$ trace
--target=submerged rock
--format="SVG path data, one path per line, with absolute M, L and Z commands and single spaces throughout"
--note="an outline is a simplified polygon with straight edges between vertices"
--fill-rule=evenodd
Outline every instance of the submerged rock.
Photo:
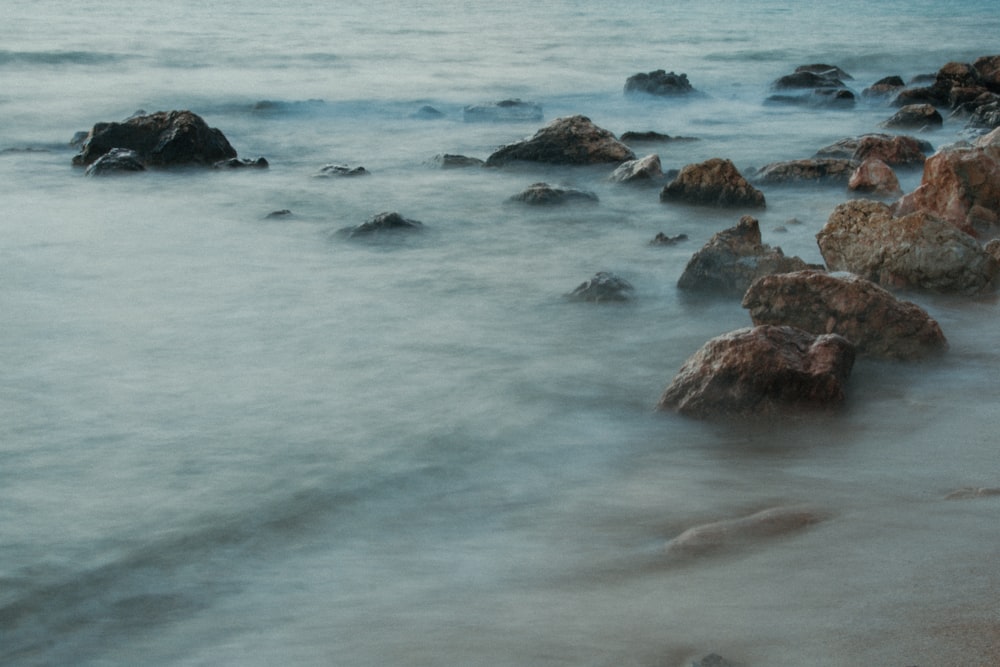
M 557 119 L 541 129 L 532 137 L 500 148 L 487 158 L 486 165 L 492 167 L 500 166 L 516 161 L 524 161 L 557 164 L 585 164 L 618 163 L 637 158 L 632 150 L 618 140 L 613 133 L 597 126 L 586 116 L 577 115 Z
M 146 171 L 138 153 L 133 150 L 121 148 L 114 148 L 101 156 L 86 168 L 85 175 L 90 176 L 103 176 L 125 174 Z
M 540 182 L 531 185 L 523 191 L 511 197 L 510 201 L 521 202 L 532 205 L 554 205 L 574 202 L 595 203 L 599 201 L 597 195 L 591 192 L 577 189 L 556 187 L 544 182 Z
M 821 271 L 807 270 L 766 276 L 755 281 L 746 292 L 741 305 L 749 310 L 754 325 L 785 325 L 795 327 L 816 335 L 832 333 L 841 335 L 855 345 L 859 353 L 890 359 L 909 360 L 939 354 L 947 348 L 947 341 L 938 323 L 923 309 L 913 303 L 899 300 L 888 291 L 855 274 L 831 274 Z
M 725 417 L 764 417 L 793 410 L 838 407 L 845 399 L 844 387 L 852 369 L 855 357 L 854 346 L 846 339 L 836 334 L 814 335 L 793 327 L 764 325 L 735 331 L 713 338 L 685 362 L 656 405 L 659 410 L 673 410 L 688 416 L 700 418 Z
M 598 303 L 607 302 L 622 302 L 631 300 L 634 287 L 626 280 L 612 273 L 606 272 L 598 272 L 593 278 L 581 284 L 565 297 L 572 300 Z
M 333 164 L 327 164 L 320 168 L 316 176 L 325 178 L 336 177 L 349 177 L 366 176 L 371 174 L 363 166 L 351 167 L 345 165 Z
M 658 246 L 671 246 L 688 239 L 687 234 L 679 234 L 671 237 L 660 231 L 649 243 L 649 245 Z
M 462 155 L 448 154 L 440 154 L 431 159 L 431 164 L 442 169 L 450 169 L 476 167 L 481 167 L 485 165 L 485 161 L 480 159 Z
M 685 73 L 677 74 L 660 69 L 646 73 L 638 73 L 629 77 L 624 85 L 624 92 L 629 94 L 642 93 L 659 96 L 679 96 L 688 95 L 695 92 Z
M 669 541 L 665 548 L 666 555 L 676 560 L 705 557 L 727 551 L 742 550 L 750 548 L 764 540 L 772 539 L 805 529 L 820 522 L 826 518 L 823 514 L 803 507 L 788 507 L 780 506 L 767 509 L 747 516 L 716 521 L 691 527 Z
M 506 122 L 539 121 L 544 117 L 541 105 L 533 102 L 528 102 L 516 99 L 507 99 L 492 103 L 466 106 L 463 110 L 463 117 L 466 122 Z
M 771 163 L 759 169 L 752 177 L 754 183 L 764 185 L 791 184 L 807 182 L 836 184 L 843 185 L 848 182 L 857 165 L 853 160 L 833 158 L 811 158 L 809 159 L 793 160 Z
M 714 158 L 701 163 L 686 165 L 672 182 L 663 187 L 659 199 L 664 202 L 677 202 L 700 205 L 731 207 L 765 208 L 765 196 L 744 178 L 730 160 L 719 158 Z
M 413 232 L 421 231 L 424 227 L 422 222 L 405 218 L 397 212 L 382 212 L 358 226 L 344 228 L 338 231 L 338 235 L 348 238 L 366 237 L 375 236 L 388 233 Z
M 900 76 L 895 75 L 881 79 L 862 91 L 862 97 L 868 99 L 887 99 L 891 98 L 904 88 L 906 84 Z
M 679 142 L 687 142 L 698 141 L 698 139 L 693 137 L 672 136 L 654 131 L 627 131 L 621 135 L 620 140 L 625 143 L 656 143 Z
M 259 157 L 254 159 L 248 158 L 234 158 L 236 157 L 217 162 L 212 166 L 215 168 L 268 168 L 270 163 L 263 157 Z

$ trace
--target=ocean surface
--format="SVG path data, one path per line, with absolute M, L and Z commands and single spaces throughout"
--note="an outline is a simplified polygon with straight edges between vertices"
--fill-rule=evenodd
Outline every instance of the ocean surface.
M 746 667 L 975 667 L 1000 664 L 1000 496 L 945 500 L 956 488 L 1000 487 L 998 299 L 904 294 L 938 319 L 951 345 L 942 359 L 910 364 L 858 360 L 844 411 L 745 425 L 694 421 L 652 409 L 683 361 L 711 337 L 751 324 L 737 300 L 682 296 L 675 285 L 691 253 L 745 212 L 661 204 L 657 190 L 609 183 L 610 167 L 436 168 L 433 156 L 447 153 L 482 158 L 562 115 L 582 114 L 614 133 L 651 130 L 699 140 L 634 147 L 639 155 L 658 153 L 666 170 L 714 157 L 730 158 L 744 173 L 775 160 L 803 158 L 840 139 L 872 131 L 895 110 L 866 102 L 841 112 L 764 104 L 770 82 L 804 64 L 829 63 L 848 71 L 855 93 L 887 75 L 909 78 L 1000 51 L 1000 18 L 994 1 L 690 2 L 340 2 L 44 0 L 4 5 L 0 44 L 0 665 L 686 666 L 712 651 Z M 183 170 L 95 180 L 71 166 L 73 134 L 140 111 L 190 109 L 224 132 L 241 157 L 267 157 L 267 170 Z M 664 557 L 665 543 L 689 527 L 777 506 L 806 506 L 828 518 L 802 531 L 675 564 Z M 822 262 L 814 236 L 847 193 L 836 186 L 764 188 L 768 208 L 757 213 L 766 242 L 811 262 Z M 382 243 L 352 242 L 334 232 L 390 210 L 424 223 L 424 233 Z M 683 101 L 623 95 L 628 76 L 657 69 L 686 73 L 700 95 Z M 538 180 L 593 191 L 599 204 L 538 209 L 506 200 Z M 613 271 L 636 286 L 627 304 L 576 304 L 563 296 L 599 271 Z M 542 105 L 542 121 L 464 123 L 463 107 L 514 97 Z M 921 136 L 937 148 L 964 137 L 962 121 Z M 318 178 L 326 164 L 365 167 L 366 178 Z M 647 245 L 658 232 L 690 238 L 670 248 Z M 919 183 L 920 172 L 900 172 L 905 191 Z M 443 113 L 435 120 L 414 117 L 426 105 Z

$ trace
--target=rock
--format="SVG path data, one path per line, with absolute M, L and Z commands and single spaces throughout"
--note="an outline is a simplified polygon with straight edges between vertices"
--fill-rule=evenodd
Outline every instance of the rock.
M 696 92 L 688 80 L 687 74 L 676 74 L 672 71 L 668 73 L 661 69 L 646 73 L 638 73 L 629 77 L 626 82 L 624 88 L 624 93 L 645 93 L 658 96 L 681 96 Z
M 881 127 L 907 129 L 926 129 L 941 126 L 944 119 L 932 104 L 911 104 L 902 107 L 898 112 L 881 124 Z
M 462 155 L 444 154 L 439 154 L 432 159 L 431 163 L 441 169 L 467 168 L 472 167 L 481 167 L 485 165 L 484 161 L 480 159 Z
M 73 159 L 73 165 L 83 166 L 91 164 L 102 155 L 115 148 L 123 148 L 135 151 L 146 166 L 211 165 L 219 161 L 236 157 L 237 153 L 220 130 L 209 127 L 201 117 L 189 111 L 172 111 L 134 117 L 122 122 L 96 123 L 80 151 Z
M 758 220 L 750 216 L 743 216 L 736 226 L 715 234 L 688 262 L 678 282 L 678 287 L 683 290 L 742 296 L 754 280 L 765 275 L 815 268 L 797 257 L 786 257 L 780 248 L 762 244 Z
M 953 491 L 945 496 L 945 500 L 953 500 L 988 497 L 1000 496 L 1000 488 L 986 488 L 966 487 Z
M 897 76 L 891 76 L 881 79 L 862 91 L 862 97 L 868 99 L 887 99 L 896 94 L 905 87 L 905 83 L 901 77 Z
M 979 72 L 972 64 L 956 62 L 950 62 L 941 67 L 935 77 L 934 88 L 947 93 L 954 88 L 982 87 L 982 81 Z
M 822 271 L 807 270 L 762 277 L 754 282 L 746 292 L 741 305 L 749 310 L 754 325 L 787 325 L 815 334 L 839 334 L 855 345 L 859 353 L 886 358 L 904 360 L 918 359 L 943 352 L 947 347 L 947 341 L 938 324 L 925 310 L 910 302 L 898 300 L 888 291 L 861 277 L 849 273 L 833 275 Z
M 979 236 L 990 237 L 1000 234 L 1000 148 L 978 147 L 943 150 L 926 160 L 920 186 L 900 200 L 894 213 L 898 216 L 923 210 L 942 218 L 968 233 Z
M 445 117 L 444 113 L 432 106 L 428 105 L 424 105 L 410 116 L 412 118 L 422 120 L 437 120 Z
M 622 302 L 631 300 L 634 287 L 626 280 L 612 273 L 606 272 L 598 272 L 593 278 L 581 284 L 570 293 L 565 296 L 572 300 L 598 303 L 607 302 Z
M 492 167 L 504 165 L 514 161 L 524 161 L 557 164 L 585 164 L 618 163 L 636 159 L 635 154 L 609 131 L 596 126 L 589 118 L 581 115 L 558 118 L 541 129 L 531 138 L 502 147 L 489 156 L 485 165 Z
M 685 166 L 673 181 L 665 186 L 660 193 L 660 200 L 666 202 L 677 202 L 700 205 L 731 207 L 765 208 L 765 196 L 747 181 L 728 159 L 714 158 L 704 162 Z
M 507 99 L 493 103 L 466 106 L 463 110 L 463 117 L 466 122 L 508 122 L 539 121 L 544 117 L 541 105 L 531 102 L 526 102 L 519 99 Z
M 793 327 L 765 325 L 733 331 L 712 339 L 685 362 L 656 405 L 658 410 L 674 410 L 685 415 L 699 418 L 722 417 L 767 417 L 779 413 L 805 408 L 818 409 L 839 406 L 845 399 L 844 386 L 854 365 L 855 349 L 847 339 L 835 334 L 813 335 Z M 679 542 L 697 544 L 700 540 L 686 539 Z
M 797 70 L 792 74 L 783 76 L 771 83 L 772 89 L 776 90 L 799 89 L 817 89 L 826 88 L 841 89 L 845 88 L 845 84 L 834 74 L 822 73 L 818 73 L 806 70 Z
M 997 260 L 989 254 L 970 236 L 942 219 L 923 211 L 896 218 L 887 204 L 867 200 L 854 200 L 838 205 L 816 238 L 827 267 L 833 271 L 850 271 L 887 288 L 908 288 L 940 292 L 979 293 L 991 289 L 998 270 Z
M 713 653 L 705 656 L 699 660 L 693 662 L 691 667 L 736 667 L 734 665 L 718 654 Z
M 824 88 L 818 88 L 803 94 L 775 94 L 768 97 L 765 102 L 771 104 L 778 104 L 793 105 L 820 108 L 845 109 L 853 108 L 856 102 L 854 93 L 846 89 Z
M 991 91 L 1000 94 L 1000 55 L 992 55 L 979 57 L 973 64 L 979 76 L 982 85 Z
M 807 65 L 797 66 L 795 73 L 808 72 L 829 78 L 834 78 L 844 80 L 853 80 L 852 76 L 842 69 L 840 67 L 826 64 L 813 64 Z
M 344 165 L 332 164 L 327 164 L 320 168 L 316 176 L 325 178 L 334 177 L 349 177 L 366 176 L 371 174 L 364 167 L 360 166 L 352 168 Z
M 678 142 L 687 142 L 698 141 L 697 138 L 690 137 L 672 136 L 653 131 L 638 132 L 636 131 L 627 131 L 621 135 L 620 140 L 625 143 L 655 143 Z
M 269 212 L 265 217 L 267 219 L 273 219 L 286 218 L 292 216 L 292 211 L 288 209 L 282 209 Z
M 609 181 L 627 183 L 649 183 L 662 179 L 663 175 L 660 158 L 655 153 L 639 159 L 628 161 L 619 165 L 609 177 Z
M 920 86 L 916 87 L 909 87 L 900 91 L 892 101 L 893 106 L 902 107 L 913 105 L 929 104 L 937 107 L 946 107 L 948 104 L 948 91 L 943 91 L 932 86 Z
M 405 218 L 397 212 L 382 212 L 358 226 L 340 229 L 336 234 L 349 238 L 375 236 L 387 233 L 410 232 L 421 231 L 424 227 L 422 222 Z
M 543 182 L 539 182 L 532 185 L 520 193 L 511 197 L 510 200 L 533 205 L 554 205 L 574 202 L 595 203 L 599 201 L 598 197 L 594 193 L 573 188 L 559 188 Z
M 660 246 L 669 246 L 674 245 L 689 238 L 686 234 L 680 234 L 672 237 L 668 236 L 662 232 L 659 232 L 649 243 L 649 245 Z
M 1000 102 L 993 102 L 981 105 L 972 111 L 969 118 L 968 125 L 975 128 L 986 128 L 988 129 L 1000 127 Z
M 852 160 L 833 158 L 812 158 L 808 159 L 784 161 L 768 164 L 757 171 L 752 178 L 754 183 L 760 185 L 772 185 L 808 182 L 827 183 L 842 185 L 847 183 L 857 164 Z
M 70 147 L 77 148 L 81 147 L 89 136 L 89 131 L 77 131 L 71 138 L 68 144 Z
M 133 150 L 121 148 L 113 148 L 101 156 L 86 168 L 85 175 L 90 176 L 104 176 L 140 172 L 146 170 L 138 153 Z
M 895 198 L 902 194 L 898 178 L 890 166 L 880 159 L 874 158 L 868 158 L 853 172 L 848 183 L 848 190 L 855 192 L 867 193 L 878 197 Z
M 823 514 L 803 507 L 792 507 L 778 506 L 754 513 L 748 516 L 711 522 L 689 528 L 668 542 L 665 548 L 666 555 L 675 559 L 701 558 L 721 552 L 749 548 L 763 540 L 775 538 L 805 529 L 820 522 L 826 518 Z
M 933 151 L 933 147 L 926 141 L 903 135 L 877 134 L 868 134 L 855 137 L 849 137 L 818 150 L 814 157 L 830 159 L 848 159 L 858 164 L 871 157 L 877 157 L 891 166 L 922 166 L 926 158 L 925 154 Z
M 217 162 L 212 166 L 215 168 L 268 168 L 270 163 L 263 157 L 259 157 L 255 159 L 245 158 L 241 159 L 236 157 Z

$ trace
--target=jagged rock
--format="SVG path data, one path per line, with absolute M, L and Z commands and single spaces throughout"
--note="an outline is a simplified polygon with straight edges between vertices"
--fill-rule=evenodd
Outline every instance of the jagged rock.
M 432 159 L 431 163 L 441 169 L 467 168 L 472 167 L 481 167 L 485 165 L 485 161 L 477 158 L 469 157 L 463 155 L 445 154 L 439 154 Z
M 971 113 L 968 121 L 969 127 L 990 129 L 1000 127 L 1000 102 L 990 102 L 976 107 Z
M 808 159 L 784 161 L 768 164 L 757 171 L 752 178 L 753 182 L 760 185 L 768 185 L 810 182 L 831 183 L 841 185 L 846 184 L 857 165 L 853 160 L 830 158 L 812 158 Z
M 856 97 L 852 91 L 840 88 L 818 88 L 805 93 L 795 94 L 775 94 L 768 97 L 765 102 L 771 104 L 778 104 L 793 105 L 822 108 L 845 109 L 853 108 L 856 102 Z
M 715 234 L 688 262 L 678 282 L 678 287 L 687 291 L 706 292 L 728 295 L 742 295 L 755 279 L 765 275 L 815 268 L 797 257 L 786 257 L 780 247 L 772 247 L 762 243 L 758 220 L 750 216 L 743 216 L 736 226 Z
M 424 227 L 422 222 L 406 218 L 396 212 L 382 212 L 358 226 L 344 228 L 338 231 L 337 235 L 349 238 L 363 237 L 400 232 L 413 232 L 422 230 Z
M 856 349 L 847 339 L 835 334 L 813 335 L 793 327 L 765 325 L 734 331 L 712 339 L 685 362 L 656 405 L 659 410 L 675 410 L 685 415 L 700 418 L 723 417 L 765 417 L 790 410 L 839 406 L 845 398 L 844 386 L 853 367 Z
M 466 106 L 463 110 L 463 117 L 466 122 L 507 122 L 540 121 L 543 117 L 542 106 L 536 103 L 523 101 L 519 99 L 507 99 L 492 103 Z
M 219 161 L 236 157 L 237 153 L 220 130 L 209 127 L 201 117 L 189 111 L 171 111 L 133 117 L 123 122 L 108 122 L 95 124 L 80 151 L 73 159 L 73 165 L 83 166 L 91 164 L 102 155 L 115 148 L 123 148 L 135 151 L 146 166 L 167 166 L 197 164 L 202 165 L 212 165 Z
M 599 303 L 604 302 L 622 302 L 631 300 L 634 288 L 628 281 L 612 273 L 606 272 L 598 272 L 593 278 L 581 284 L 565 297 L 573 300 Z
M 898 112 L 881 124 L 883 127 L 890 128 L 913 129 L 924 129 L 943 125 L 943 117 L 932 104 L 911 104 L 902 107 Z
M 371 174 L 363 166 L 353 167 L 335 164 L 327 164 L 320 168 L 316 176 L 325 178 L 332 177 L 347 177 L 366 176 Z
M 635 159 L 635 154 L 609 131 L 597 126 L 586 116 L 578 115 L 556 119 L 541 129 L 531 138 L 502 147 L 489 156 L 485 165 L 492 167 L 504 165 L 514 161 L 525 161 L 558 164 L 586 164 L 619 163 Z
M 672 71 L 668 73 L 661 69 L 646 73 L 638 73 L 629 77 L 624 87 L 624 93 L 645 93 L 660 96 L 680 96 L 696 92 L 688 80 L 686 73 L 676 74 Z
M 137 152 L 130 149 L 114 148 L 100 156 L 85 169 L 85 176 L 104 176 L 140 172 L 146 170 Z
M 727 207 L 765 208 L 765 196 L 744 178 L 730 160 L 719 158 L 714 158 L 704 162 L 685 166 L 673 181 L 665 186 L 660 193 L 660 200 L 666 202 L 679 202 L 691 204 Z
M 618 166 L 608 179 L 614 182 L 632 183 L 637 182 L 648 183 L 662 179 L 663 175 L 660 158 L 655 153 L 636 160 L 630 160 Z
M 671 246 L 688 239 L 687 234 L 679 234 L 672 237 L 667 235 L 660 231 L 649 243 L 649 245 L 660 246 Z
M 533 184 L 523 191 L 511 197 L 509 200 L 534 205 L 554 205 L 574 202 L 595 203 L 599 201 L 598 196 L 594 193 L 573 188 L 564 188 L 556 187 L 544 182 Z
M 852 173 L 847 187 L 851 191 L 871 194 L 878 197 L 891 198 L 898 197 L 902 192 L 898 178 L 890 166 L 880 159 L 874 158 L 868 158 Z
M 852 200 L 838 206 L 817 236 L 818 245 L 828 268 L 833 271 L 850 271 L 887 288 L 905 288 L 944 292 L 977 293 L 991 289 L 998 270 L 997 260 L 985 251 L 975 239 L 944 220 L 923 211 L 896 218 L 887 204 L 867 200 Z
M 838 333 L 855 345 L 859 353 L 900 360 L 918 359 L 943 352 L 948 345 L 939 325 L 925 310 L 910 302 L 897 300 L 890 292 L 859 276 L 847 273 L 831 274 L 822 271 L 806 270 L 762 277 L 753 283 L 744 296 L 742 305 L 749 310 L 754 325 L 787 325 L 815 334 Z

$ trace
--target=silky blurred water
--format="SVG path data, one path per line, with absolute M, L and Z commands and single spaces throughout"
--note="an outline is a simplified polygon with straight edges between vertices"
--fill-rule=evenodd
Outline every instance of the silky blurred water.
M 682 665 L 713 651 L 744 665 L 980 665 L 996 658 L 997 498 L 943 500 L 955 488 L 998 486 L 996 299 L 905 294 L 937 318 L 951 343 L 943 359 L 913 364 L 858 361 L 844 412 L 747 426 L 700 423 L 652 410 L 682 362 L 710 337 L 751 323 L 737 301 L 684 297 L 675 284 L 692 252 L 744 213 L 660 204 L 657 190 L 611 184 L 605 167 L 434 168 L 435 154 L 487 155 L 559 116 L 581 113 L 613 132 L 654 130 L 699 141 L 635 147 L 638 154 L 658 152 L 666 170 L 713 157 L 731 158 L 744 172 L 772 161 L 805 157 L 841 138 L 874 131 L 894 110 L 865 102 L 848 112 L 765 106 L 769 83 L 802 63 L 831 62 L 852 73 L 855 93 L 884 76 L 932 73 L 945 63 L 996 53 L 1000 18 L 988 2 L 780 3 L 419 2 L 173 3 L 168 5 L 53 0 L 5 7 L 0 46 L 0 663 L 15 665 Z M 242 157 L 266 156 L 268 170 L 153 172 L 126 178 L 90 179 L 71 166 L 73 133 L 142 110 L 190 109 L 224 132 Z M 663 559 L 663 544 L 688 527 L 777 505 L 806 505 L 830 518 L 800 533 L 676 567 Z M 847 192 L 827 186 L 765 189 L 764 241 L 820 263 L 814 236 Z M 426 225 L 419 236 L 382 243 L 353 243 L 334 233 L 383 211 L 397 211 Z M 682 101 L 623 96 L 627 76 L 660 68 L 685 73 L 702 95 Z M 506 202 L 527 185 L 542 180 L 594 191 L 600 204 L 538 210 Z M 637 288 L 631 304 L 569 303 L 562 295 L 600 270 L 617 272 Z M 543 105 L 542 122 L 465 123 L 463 106 L 517 97 Z M 316 177 L 330 163 L 365 167 L 372 175 L 351 180 Z M 958 120 L 922 137 L 937 148 L 964 136 Z M 667 249 L 647 245 L 660 231 L 690 239 Z M 426 104 L 444 113 L 437 121 L 413 117 Z M 902 172 L 904 188 L 916 187 L 920 173 Z

